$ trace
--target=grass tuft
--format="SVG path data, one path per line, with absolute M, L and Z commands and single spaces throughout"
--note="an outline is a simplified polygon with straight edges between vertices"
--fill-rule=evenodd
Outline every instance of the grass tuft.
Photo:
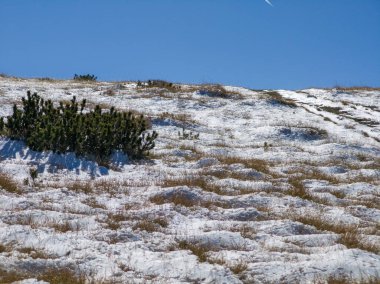
M 293 100 L 285 98 L 282 96 L 276 91 L 267 91 L 269 92 L 265 92 L 265 95 L 269 97 L 269 101 L 271 104 L 275 104 L 284 106 L 292 108 L 296 108 L 297 106 L 297 104 Z
M 324 219 L 320 216 L 316 214 L 310 214 L 306 215 L 292 215 L 291 218 L 295 221 L 301 222 L 301 223 L 312 226 L 321 231 L 329 231 L 340 235 L 337 242 L 344 245 L 348 248 L 354 248 L 364 250 L 372 253 L 379 254 L 380 252 L 380 246 L 371 244 L 363 240 L 363 235 L 359 233 L 359 230 L 357 226 L 344 224 L 337 222 L 332 222 Z
M 248 267 L 247 263 L 243 262 L 244 261 L 239 261 L 239 262 L 231 266 L 229 266 L 229 268 L 234 274 L 238 275 L 245 271 Z
M 190 198 L 188 198 L 184 195 L 179 193 L 180 194 L 174 194 L 169 198 L 164 197 L 166 196 L 158 195 L 152 196 L 150 199 L 150 201 L 154 203 L 159 205 L 164 204 L 170 202 L 175 204 L 176 205 L 187 207 L 192 207 L 198 205 L 199 205 L 200 202 L 198 200 L 194 200 Z
M 370 284 L 379 284 L 380 282 L 380 278 L 378 277 L 371 277 L 363 279 L 363 278 L 359 280 L 360 281 L 354 279 L 350 276 L 343 275 L 339 275 L 337 276 L 330 276 L 327 280 L 327 284 L 347 284 L 351 283 Z M 324 280 L 322 283 L 326 283 Z
M 0 268 L 0 283 L 5 284 L 10 284 L 14 282 L 19 281 L 26 279 L 33 278 L 37 278 L 38 281 L 43 281 L 47 282 L 51 284 L 86 284 L 86 277 L 83 275 L 79 275 L 73 271 L 67 268 L 51 268 L 42 272 L 22 273 L 18 271 L 7 271 Z
M 270 172 L 269 165 L 267 161 L 253 158 L 243 158 L 234 156 L 216 155 L 211 156 L 217 159 L 221 162 L 221 163 L 229 165 L 234 164 L 243 164 L 245 168 L 253 169 L 262 173 L 266 174 L 270 174 Z
M 183 250 L 189 250 L 198 258 L 199 262 L 206 262 L 207 260 L 207 252 L 209 251 L 207 247 L 202 245 L 190 242 L 185 240 L 181 240 L 178 244 L 179 248 Z
M 341 234 L 338 240 L 339 243 L 345 245 L 347 248 L 352 249 L 350 248 L 355 248 L 363 250 L 377 254 L 380 254 L 380 245 L 373 244 L 369 244 L 369 243 L 364 241 L 362 235 L 358 232 L 357 228 L 356 230 L 354 229 Z
M 161 231 L 162 228 L 164 228 L 168 227 L 169 223 L 168 219 L 164 217 L 160 217 L 152 218 L 148 216 L 142 220 L 140 220 L 131 228 L 134 230 L 141 230 L 149 232 L 156 232 Z
M 4 173 L 0 173 L 0 188 L 2 188 L 7 191 L 11 193 L 21 193 L 17 184 L 9 175 Z
M 41 274 L 36 277 L 40 281 L 45 281 L 50 283 L 51 284 L 82 284 L 86 283 L 86 279 L 84 275 L 78 275 L 73 271 L 67 268 L 60 268 L 56 269 L 50 269 Z
M 84 194 L 88 194 L 92 192 L 93 192 L 93 187 L 90 181 L 85 182 L 83 181 L 78 180 L 69 184 L 67 187 L 70 191 L 81 192 L 86 193 Z

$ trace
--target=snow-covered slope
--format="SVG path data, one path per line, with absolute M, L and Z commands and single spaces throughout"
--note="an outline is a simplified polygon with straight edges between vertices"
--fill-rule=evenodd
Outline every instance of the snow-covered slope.
M 0 283 L 26 279 L 50 279 L 52 273 L 74 273 L 83 280 L 104 283 L 328 283 L 337 280 L 356 282 L 380 281 L 380 90 L 333 90 L 311 89 L 296 91 L 256 91 L 234 87 L 225 87 L 227 93 L 223 95 L 207 94 L 206 87 L 181 85 L 170 89 L 137 87 L 133 82 L 103 82 L 93 83 L 7 78 L 0 77 L 0 116 L 11 115 L 13 103 L 19 104 L 28 89 L 54 101 L 86 98 L 90 105 L 113 106 L 121 110 L 135 110 L 151 117 L 153 129 L 159 133 L 156 148 L 145 161 L 130 161 L 121 155 L 115 156 L 109 169 L 70 153 L 63 155 L 33 152 L 21 142 L 0 137 L 0 173 L 3 180 L 12 180 L 18 184 L 17 190 L 3 182 L 0 186 Z M 38 168 L 39 175 L 34 184 L 29 175 L 30 168 Z

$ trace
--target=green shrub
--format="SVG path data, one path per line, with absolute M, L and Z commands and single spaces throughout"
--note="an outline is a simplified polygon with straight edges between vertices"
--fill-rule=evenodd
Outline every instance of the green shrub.
M 73 78 L 74 80 L 79 81 L 96 81 L 97 79 L 97 77 L 96 76 L 91 74 L 81 75 L 75 74 Z
M 4 130 L 5 126 L 5 125 L 3 117 L 0 117 L 0 136 Z
M 35 168 L 30 168 L 29 171 L 29 173 L 33 181 L 34 184 L 35 180 L 38 176 L 38 170 Z
M 119 150 L 133 158 L 141 157 L 148 151 L 154 148 L 155 144 L 154 141 L 158 136 L 156 132 L 146 133 L 147 127 L 147 119 L 142 115 L 136 115 L 131 112 L 117 112 L 113 106 L 108 111 L 103 112 L 99 105 L 89 112 L 83 112 L 86 105 L 86 99 L 79 105 L 74 96 L 70 103 L 66 103 L 60 102 L 59 107 L 54 107 L 51 100 L 46 101 L 37 95 L 37 93 L 31 94 L 28 90 L 27 97 L 22 99 L 23 108 L 19 110 L 15 104 L 13 108 L 13 114 L 7 118 L 5 125 L 7 135 L 12 139 L 23 140 L 33 150 L 38 151 L 51 150 L 56 153 L 75 152 L 77 155 L 91 157 L 98 161 L 104 161 L 108 159 L 114 150 Z
M 186 140 L 186 139 L 189 140 L 194 140 L 199 139 L 199 133 L 195 134 L 193 132 L 189 131 L 189 132 L 184 129 L 186 128 L 182 128 L 182 134 L 181 131 L 178 131 L 178 135 L 179 139 Z
M 171 88 L 173 87 L 173 83 L 162 80 L 148 80 L 147 83 L 148 87 L 152 87 L 167 88 Z

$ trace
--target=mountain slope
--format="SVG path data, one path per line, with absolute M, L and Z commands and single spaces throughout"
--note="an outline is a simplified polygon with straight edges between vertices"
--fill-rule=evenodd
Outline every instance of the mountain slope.
M 88 279 L 118 283 L 195 283 L 278 283 L 282 282 L 323 283 L 334 280 L 361 281 L 379 281 L 380 267 L 380 90 L 339 90 L 311 89 L 296 91 L 256 91 L 235 87 L 179 85 L 160 87 L 137 86 L 135 82 L 85 82 L 6 78 L 0 78 L 0 116 L 11 115 L 13 103 L 19 103 L 28 89 L 54 101 L 86 98 L 90 105 L 114 106 L 121 110 L 135 110 L 151 117 L 153 129 L 159 133 L 156 147 L 147 160 L 136 162 L 116 153 L 109 169 L 70 153 L 63 155 L 33 152 L 21 142 L 0 138 L 0 275 L 15 275 L 17 279 L 37 278 L 49 280 L 48 271 L 66 268 Z M 30 168 L 37 168 L 39 173 L 34 184 L 29 175 Z

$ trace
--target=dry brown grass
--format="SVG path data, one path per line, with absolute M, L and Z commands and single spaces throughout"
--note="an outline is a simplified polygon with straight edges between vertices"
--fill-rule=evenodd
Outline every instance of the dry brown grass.
M 185 250 L 189 250 L 196 256 L 197 256 L 199 262 L 206 262 L 207 260 L 207 252 L 210 251 L 209 247 L 199 244 L 191 242 L 184 240 L 182 240 L 178 242 L 178 245 L 179 249 Z
M 231 186 L 227 187 L 215 183 L 215 179 L 218 178 L 222 179 L 227 178 L 233 178 L 241 180 L 251 180 L 244 175 L 237 173 L 229 172 L 225 172 L 225 174 L 218 172 L 210 172 L 207 170 L 199 172 L 198 174 L 180 176 L 182 177 L 173 177 L 162 180 L 159 185 L 163 187 L 170 187 L 185 186 L 202 189 L 203 191 L 215 193 L 219 195 L 232 196 L 236 196 L 244 194 L 249 194 L 256 191 L 254 188 L 243 188 Z M 222 204 L 216 205 L 218 206 Z
M 339 243 L 344 245 L 348 248 L 355 248 L 363 250 L 377 254 L 380 254 L 380 245 L 378 244 L 371 244 L 367 242 L 363 241 L 363 235 L 360 234 L 356 228 L 356 230 L 354 229 L 341 234 L 338 240 Z
M 334 223 L 330 221 L 324 219 L 322 216 L 315 213 L 311 213 L 302 215 L 293 214 L 292 212 L 288 212 L 290 213 L 290 218 L 295 221 L 301 222 L 301 223 L 312 226 L 321 231 L 328 231 L 333 232 L 337 234 L 343 234 L 350 231 L 358 229 L 355 226 L 338 223 Z
M 253 228 L 245 224 L 237 227 L 235 227 L 230 229 L 230 231 L 235 232 L 239 232 L 242 237 L 244 238 L 251 239 L 253 240 L 255 237 L 257 233 L 257 231 Z
M 223 257 L 205 257 L 207 258 L 207 262 L 211 264 L 217 264 L 221 266 L 226 267 L 233 273 L 236 275 L 240 275 L 242 273 L 247 270 L 248 266 L 247 263 L 241 260 L 232 264 L 228 263 Z
M 222 138 L 224 140 L 221 140 L 214 142 L 210 144 L 208 144 L 208 146 L 213 147 L 226 148 L 230 148 L 231 146 L 227 141 Z M 237 149 L 237 146 L 236 147 Z
M 214 247 L 210 244 L 202 244 L 185 240 L 178 241 L 178 248 L 182 250 L 188 250 L 197 257 L 199 262 L 208 262 L 211 264 L 216 264 L 228 267 L 234 274 L 238 275 L 245 271 L 248 267 L 247 263 L 243 262 L 244 261 L 239 261 L 233 264 L 228 264 L 224 258 L 220 258 L 209 256 L 207 252 L 214 251 L 218 251 L 218 249 Z
M 246 262 L 242 261 L 238 261 L 238 262 L 230 266 L 229 267 L 229 268 L 234 274 L 239 275 L 246 270 L 247 270 L 248 266 Z
M 98 179 L 94 181 L 88 181 L 76 180 L 68 184 L 67 187 L 69 190 L 77 192 L 82 192 L 86 194 L 91 194 L 89 193 L 97 192 L 113 194 L 117 192 L 120 188 L 122 185 L 122 183 L 116 180 L 112 179 Z
M 100 180 L 95 180 L 93 184 L 94 190 L 95 188 L 98 192 L 102 192 L 113 193 L 119 190 L 120 184 L 117 180 L 109 179 L 98 179 Z
M 15 224 L 29 226 L 33 229 L 36 229 L 39 225 L 34 219 L 32 215 L 33 214 L 27 214 L 23 216 L 20 216 L 16 219 L 11 222 L 7 222 L 7 224 L 11 225 Z
M 224 194 L 224 192 L 221 187 L 214 184 L 212 182 L 207 176 L 195 175 L 187 175 L 189 176 L 175 177 L 166 179 L 162 181 L 160 185 L 163 187 L 172 187 L 181 186 L 196 187 L 200 188 L 205 191 L 212 192 L 219 194 Z
M 374 253 L 380 253 L 380 247 L 377 245 L 372 245 L 368 243 L 363 240 L 363 235 L 359 233 L 359 230 L 357 226 L 344 224 L 337 222 L 332 222 L 323 218 L 322 216 L 315 214 L 297 215 L 290 213 L 291 219 L 302 223 L 308 225 L 312 226 L 321 231 L 329 231 L 340 235 L 338 239 L 338 243 L 344 244 L 347 248 L 355 248 L 368 251 Z
M 131 228 L 134 230 L 140 230 L 148 232 L 155 232 L 160 230 L 160 226 L 151 221 L 147 220 L 141 220 L 143 221 L 139 221 Z
M 340 166 L 346 169 L 352 170 L 369 169 L 380 169 L 380 158 L 375 157 L 361 153 L 356 153 L 351 156 L 358 161 L 349 160 L 341 157 L 333 156 L 329 157 L 325 162 L 318 161 L 318 163 L 314 162 L 306 162 L 308 161 L 303 162 L 301 166 L 321 167 L 321 166 L 325 167 Z M 324 174 L 325 177 L 329 175 Z M 301 169 L 301 171 L 306 171 L 304 170 Z
M 301 178 L 290 178 L 289 180 L 289 184 L 293 187 L 288 190 L 285 192 L 289 195 L 296 197 L 300 197 L 300 198 L 312 201 L 314 200 L 314 197 L 308 192 L 303 183 L 303 179 Z
M 336 177 L 332 175 L 326 174 L 314 168 L 310 168 L 311 164 L 306 163 L 301 167 L 297 167 L 287 171 L 286 173 L 288 177 L 288 183 L 291 187 L 283 192 L 285 194 L 311 201 L 322 204 L 329 204 L 329 200 L 326 198 L 322 198 L 318 196 L 314 196 L 305 186 L 305 181 L 310 180 L 326 181 L 333 185 L 340 183 L 340 180 Z M 337 197 L 343 197 L 345 194 L 336 191 L 331 193 Z
M 357 175 L 353 175 L 349 176 L 346 182 L 349 183 L 364 183 L 375 184 L 380 185 L 379 178 L 379 177 L 374 175 L 370 176 L 367 176 L 361 173 Z
M 129 265 L 121 263 L 121 264 L 118 265 L 120 269 L 124 272 L 128 272 L 133 270 Z
M 207 169 L 202 170 L 201 175 L 206 176 L 211 176 L 215 178 L 221 179 L 225 179 L 230 178 L 242 181 L 248 181 L 257 180 L 257 177 L 253 176 L 254 175 L 249 175 L 243 172 L 232 171 L 227 168 L 224 168 L 215 170 L 211 170 L 206 168 Z
M 52 228 L 53 228 L 57 231 L 63 233 L 65 233 L 69 231 L 78 231 L 79 228 L 77 226 L 73 226 L 69 221 L 64 221 L 60 222 L 52 222 L 47 225 Z
M 301 180 L 312 180 L 327 181 L 331 184 L 338 184 L 341 182 L 340 181 L 336 176 L 324 173 L 321 171 L 317 169 L 309 167 L 306 165 L 301 166 L 303 167 L 298 167 L 287 172 L 288 176 L 291 176 L 292 179 Z
M 161 119 L 171 119 L 175 121 L 181 122 L 187 124 L 193 124 L 197 123 L 190 117 L 192 116 L 186 113 L 180 113 L 176 114 L 167 112 L 164 112 L 159 115 L 160 120 Z
M 352 278 L 352 276 L 340 275 L 336 276 L 331 276 L 327 279 L 327 283 L 329 284 L 379 284 L 380 282 L 380 278 L 379 276 L 375 277 L 363 278 L 359 280 Z M 315 283 L 326 283 L 325 281 L 318 282 L 318 281 Z
M 138 81 L 137 84 L 137 88 L 140 89 L 146 89 L 153 88 L 164 89 L 171 92 L 177 92 L 181 91 L 181 86 L 167 81 L 162 80 L 158 80 L 154 79 L 155 80 L 149 80 L 145 82 L 142 82 Z
M 105 91 L 104 90 L 103 95 L 110 96 L 114 96 L 116 93 L 117 92 L 113 89 L 109 89 Z
M 325 111 L 328 112 L 332 113 L 336 115 L 341 115 L 342 113 L 342 108 L 340 107 L 323 106 L 322 106 L 320 106 L 320 109 Z
M 376 209 L 380 210 L 380 197 L 374 196 L 373 195 L 370 199 L 364 200 L 349 200 L 347 203 L 347 205 L 360 205 L 364 206 L 368 208 Z
M 330 191 L 329 193 L 336 197 L 336 198 L 343 199 L 347 196 L 346 195 L 343 191 L 334 190 L 336 191 Z
M 117 231 L 115 230 L 118 230 L 121 226 L 122 225 L 118 222 L 114 222 L 116 221 L 109 220 L 107 223 L 109 229 Z
M 37 276 L 37 280 L 49 282 L 51 284 L 82 284 L 86 283 L 86 278 L 83 274 L 79 275 L 73 271 L 67 268 L 57 268 L 53 269 L 50 269 L 44 272 Z
M 82 284 L 86 283 L 86 278 L 83 274 L 79 275 L 73 271 L 67 268 L 51 268 L 41 272 L 35 272 L 23 273 L 19 271 L 8 271 L 0 269 L 0 283 L 4 284 L 8 284 L 26 279 L 32 278 L 36 278 L 40 281 L 45 281 L 51 284 Z
M 122 225 L 121 223 L 125 221 L 130 220 L 130 216 L 120 213 L 112 214 L 114 213 L 109 213 L 107 217 L 108 217 L 106 221 L 108 228 L 112 230 L 118 230 L 121 226 Z
M 268 97 L 268 101 L 272 103 L 281 105 L 293 108 L 297 107 L 297 105 L 294 100 L 285 98 L 282 96 L 276 91 L 269 91 L 264 93 L 265 97 Z
M 93 187 L 91 182 L 89 181 L 85 181 L 77 180 L 72 182 L 67 185 L 68 190 L 78 192 L 82 192 L 86 194 L 92 193 L 93 191 Z
M 218 84 L 204 84 L 197 87 L 195 87 L 200 95 L 205 95 L 210 97 L 214 97 L 228 99 L 239 99 L 243 97 L 240 93 L 236 92 L 227 91 L 222 85 Z
M 160 195 L 156 195 L 151 197 L 149 200 L 153 203 L 160 205 L 168 203 L 172 203 L 177 206 L 191 207 L 200 206 L 211 209 L 218 207 L 223 208 L 231 208 L 231 205 L 227 202 L 222 201 L 218 200 L 204 200 L 192 199 L 187 197 L 183 194 L 179 192 L 180 193 L 175 193 L 170 196 L 171 197 L 167 197 Z
M 28 254 L 31 258 L 36 259 L 54 259 L 58 257 L 55 255 L 49 254 L 41 250 L 38 250 L 34 248 L 28 247 L 24 247 L 17 250 L 21 253 Z
M 327 174 L 317 170 L 312 170 L 314 171 L 307 172 L 304 174 L 304 178 L 306 179 L 313 180 L 322 180 L 327 181 L 331 184 L 339 184 L 340 180 L 336 177 L 332 175 Z
M 51 228 L 58 232 L 60 232 L 64 233 L 70 231 L 77 231 L 80 229 L 79 224 L 78 222 L 66 220 L 60 220 L 48 219 L 42 222 L 40 222 L 36 221 L 32 214 L 27 214 L 23 216 L 20 216 L 16 219 L 12 220 L 12 222 L 7 222 L 7 224 L 12 225 L 16 224 L 19 225 L 29 226 L 33 229 L 42 228 L 42 227 Z
M 142 180 L 144 179 L 124 179 L 118 184 L 117 184 L 118 186 L 129 187 L 144 187 L 153 185 L 155 182 L 154 180 L 148 179 Z
M 106 206 L 101 204 L 97 201 L 95 197 L 90 197 L 85 200 L 81 202 L 93 208 L 104 209 L 104 210 L 108 208 Z
M 223 257 L 208 257 L 207 260 L 210 264 L 217 264 L 222 266 L 226 266 L 227 262 L 226 261 Z
M 177 176 L 167 177 L 156 183 L 156 185 L 163 187 L 174 187 L 181 186 L 196 187 L 208 192 L 212 192 L 221 195 L 233 196 L 245 194 L 249 194 L 256 191 L 254 188 L 249 188 L 242 186 L 235 186 L 233 185 L 225 186 L 221 184 L 217 184 L 217 180 L 231 178 L 238 180 L 245 181 L 256 180 L 257 176 L 249 175 L 243 172 L 232 171 L 226 168 L 219 168 L 216 170 L 211 170 L 207 168 L 203 168 L 196 173 L 186 173 L 181 176 Z M 246 167 L 259 171 L 269 173 L 269 169 L 267 164 L 265 161 L 254 159 L 243 159 L 232 157 L 227 157 L 219 156 L 217 157 L 223 164 L 242 164 Z M 268 179 L 269 177 L 263 175 L 264 179 Z M 272 177 L 276 177 L 276 174 L 272 174 Z
M 160 217 L 153 219 L 153 222 L 164 228 L 168 227 L 169 223 L 168 219 L 163 217 Z
M 144 220 L 138 221 L 133 227 L 132 226 L 133 230 L 137 230 L 137 229 L 149 232 L 152 232 L 161 231 L 162 229 L 167 227 L 169 223 L 168 223 L 167 219 L 160 217 L 162 218 L 157 218 L 150 220 Z
M 0 188 L 2 188 L 7 191 L 11 193 L 15 193 L 19 194 L 20 192 L 20 190 L 17 184 L 9 175 L 4 173 L 0 173 Z
M 4 252 L 8 252 L 9 251 L 12 249 L 9 245 L 7 246 L 3 244 L 0 243 L 0 254 Z
M 203 157 L 205 157 L 205 154 L 199 151 L 195 145 L 193 144 L 189 144 L 185 142 L 182 142 L 178 147 L 178 149 L 185 151 L 191 151 L 192 153 L 187 154 L 183 157 L 186 161 L 191 162 L 197 161 Z M 169 157 L 166 157 L 166 159 L 170 160 Z M 174 146 L 173 148 L 175 148 Z M 175 158 L 177 158 L 176 156 Z
M 245 168 L 253 169 L 262 173 L 267 174 L 271 174 L 270 171 L 269 164 L 267 161 L 253 158 L 243 158 L 234 156 L 216 155 L 212 155 L 211 157 L 218 159 L 221 163 L 229 165 L 234 164 L 243 164 Z
M 152 202 L 156 204 L 160 205 L 171 202 L 172 203 L 173 203 L 176 205 L 187 207 L 192 207 L 198 205 L 200 205 L 200 202 L 196 200 L 194 200 L 187 198 L 180 194 L 175 194 L 169 199 L 168 199 L 161 195 L 156 195 L 151 197 L 150 200 Z
M 362 153 L 357 153 L 355 156 L 358 161 L 364 162 L 368 161 L 372 159 L 372 157 L 366 154 Z
M 24 280 L 22 279 L 27 279 L 27 276 L 24 275 L 15 271 L 8 271 L 1 269 L 0 270 L 0 283 L 5 284 L 10 284 L 14 282 Z

